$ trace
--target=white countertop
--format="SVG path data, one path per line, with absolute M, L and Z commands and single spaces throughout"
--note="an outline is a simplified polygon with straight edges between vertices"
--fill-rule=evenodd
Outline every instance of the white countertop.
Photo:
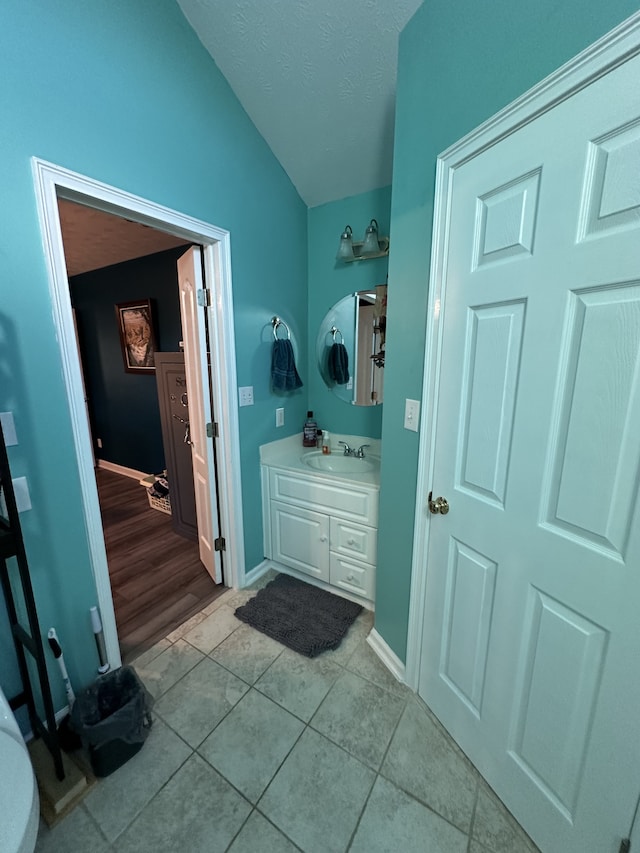
M 260 446 L 260 461 L 262 465 L 292 470 L 313 477 L 322 477 L 332 481 L 337 480 L 352 482 L 379 488 L 380 474 L 379 467 L 375 470 L 358 473 L 346 473 L 312 469 L 303 460 L 305 455 L 319 453 L 317 448 L 307 448 L 302 445 L 302 434 L 298 434 Z M 366 455 L 380 458 L 381 441 L 363 436 L 346 435 L 331 433 L 331 453 L 340 456 L 343 452 L 342 447 L 338 445 L 338 440 L 346 441 L 350 447 L 357 448 L 364 444 L 370 445 L 365 451 Z

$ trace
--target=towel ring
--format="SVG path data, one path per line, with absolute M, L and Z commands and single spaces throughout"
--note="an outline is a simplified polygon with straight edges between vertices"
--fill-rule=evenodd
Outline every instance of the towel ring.
M 274 316 L 271 321 L 273 327 L 273 331 L 274 339 L 278 340 L 277 330 L 279 326 L 283 325 L 287 333 L 287 339 L 290 339 L 290 331 L 286 323 L 277 316 Z
M 344 338 L 341 331 L 337 328 L 337 327 L 333 326 L 332 327 L 329 331 L 330 335 L 331 333 L 333 338 L 334 343 L 336 343 L 336 335 L 339 334 L 340 336 L 340 343 L 344 343 Z

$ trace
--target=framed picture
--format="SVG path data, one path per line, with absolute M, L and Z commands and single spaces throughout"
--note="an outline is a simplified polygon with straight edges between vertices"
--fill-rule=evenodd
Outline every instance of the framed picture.
M 152 316 L 151 301 L 147 299 L 121 303 L 117 303 L 115 307 L 125 371 L 132 373 L 151 373 L 155 372 L 154 359 L 156 348 L 156 341 Z

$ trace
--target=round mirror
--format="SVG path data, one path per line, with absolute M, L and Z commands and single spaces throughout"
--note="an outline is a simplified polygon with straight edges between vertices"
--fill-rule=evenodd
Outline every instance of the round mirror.
M 383 380 L 384 370 L 387 285 L 380 286 L 350 294 L 335 304 L 325 316 L 320 326 L 316 346 L 318 368 L 325 383 L 339 398 L 350 404 L 365 406 L 378 405 L 383 402 Z

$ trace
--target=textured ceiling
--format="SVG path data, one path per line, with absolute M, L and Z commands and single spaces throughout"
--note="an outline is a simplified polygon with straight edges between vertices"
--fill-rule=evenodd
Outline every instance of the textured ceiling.
M 185 240 L 141 224 L 60 198 L 58 203 L 68 277 L 144 256 L 185 244 Z
M 422 0 L 233 0 L 177 0 L 182 11 L 308 206 L 313 206 L 391 184 L 398 34 L 420 5 Z

